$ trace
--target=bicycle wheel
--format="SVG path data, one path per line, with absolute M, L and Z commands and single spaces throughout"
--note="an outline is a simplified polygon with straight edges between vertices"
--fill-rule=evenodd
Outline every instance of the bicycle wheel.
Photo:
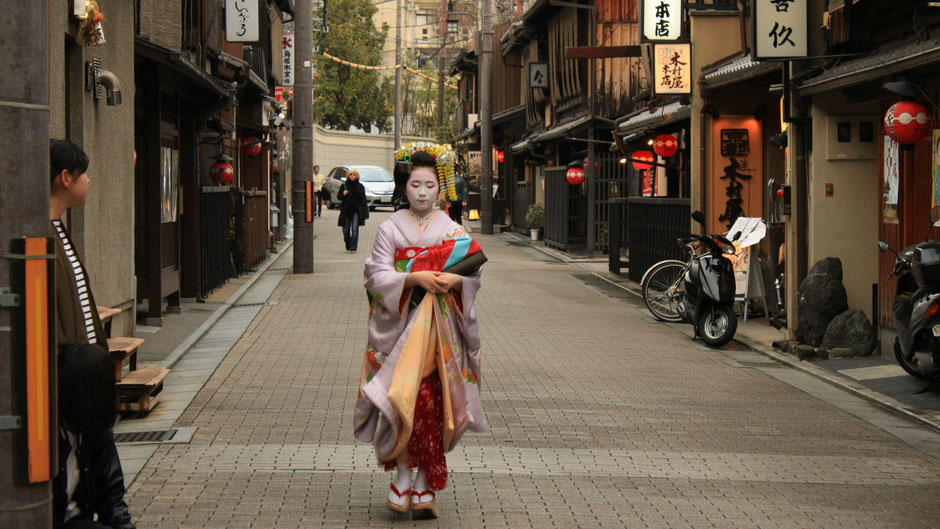
M 683 320 L 678 312 L 679 304 L 684 294 L 684 283 L 682 279 L 682 274 L 686 267 L 686 263 L 678 260 L 668 260 L 655 264 L 645 275 L 642 282 L 642 293 L 644 301 L 648 309 L 658 320 L 668 322 L 679 322 Z

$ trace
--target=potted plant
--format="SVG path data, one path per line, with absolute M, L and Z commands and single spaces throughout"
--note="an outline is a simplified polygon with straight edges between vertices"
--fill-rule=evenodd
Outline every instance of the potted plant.
M 544 218 L 544 210 L 542 205 L 537 203 L 529 205 L 526 215 L 525 220 L 530 230 L 531 239 L 536 242 L 539 238 L 539 231 L 543 224 Z

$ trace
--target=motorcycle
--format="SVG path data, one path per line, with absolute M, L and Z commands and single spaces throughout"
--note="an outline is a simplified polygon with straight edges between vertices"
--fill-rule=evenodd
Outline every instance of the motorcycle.
M 734 336 L 737 326 L 737 317 L 734 310 L 735 290 L 735 281 L 733 265 L 727 255 L 736 253 L 732 241 L 720 235 L 707 233 L 678 240 L 680 245 L 685 246 L 692 255 L 683 277 L 684 287 L 684 295 L 678 307 L 678 312 L 682 319 L 694 326 L 696 336 L 702 338 L 703 342 L 712 347 L 719 347 L 729 342 Z M 693 219 L 705 228 L 705 217 L 702 212 L 696 211 L 691 214 Z M 695 255 L 695 249 L 702 246 L 707 250 L 699 255 Z
M 933 380 L 940 376 L 940 243 L 925 239 L 925 241 L 908 247 L 898 253 L 884 241 L 878 241 L 878 247 L 883 252 L 891 251 L 896 257 L 895 267 L 889 277 L 898 277 L 893 310 L 897 334 L 894 343 L 894 353 L 899 365 L 909 374 L 917 378 Z M 940 227 L 940 205 L 930 211 L 930 227 Z

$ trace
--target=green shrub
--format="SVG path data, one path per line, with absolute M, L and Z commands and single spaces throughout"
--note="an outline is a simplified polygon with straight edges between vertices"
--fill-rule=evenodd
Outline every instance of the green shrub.
M 525 219 L 526 223 L 530 229 L 535 229 L 543 227 L 544 217 L 544 210 L 542 204 L 531 204 L 528 208 Z

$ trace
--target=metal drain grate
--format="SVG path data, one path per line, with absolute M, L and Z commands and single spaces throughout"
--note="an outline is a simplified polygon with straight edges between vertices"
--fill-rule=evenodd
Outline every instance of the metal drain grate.
M 287 272 L 292 271 L 292 267 L 281 267 L 279 268 L 271 268 L 266 271 L 268 272 Z
M 780 363 L 774 362 L 760 362 L 738 361 L 741 367 L 754 368 L 784 368 L 789 366 Z
M 275 306 L 279 304 L 279 301 L 270 301 L 266 302 L 257 302 L 249 303 L 235 304 L 230 308 L 258 307 L 263 306 Z
M 170 429 L 168 430 L 158 430 L 138 432 L 123 432 L 114 434 L 115 443 L 159 443 L 171 440 L 178 430 Z

